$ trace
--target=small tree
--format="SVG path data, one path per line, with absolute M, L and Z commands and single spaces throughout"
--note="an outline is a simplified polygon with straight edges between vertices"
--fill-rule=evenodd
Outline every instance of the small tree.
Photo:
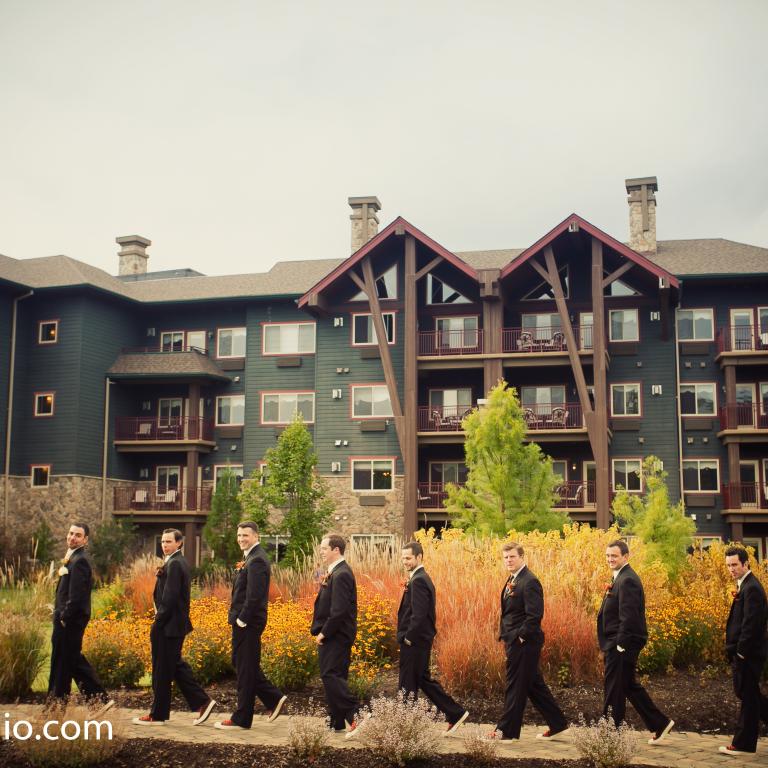
M 44 565 L 50 562 L 54 557 L 55 548 L 57 543 L 53 536 L 50 526 L 46 520 L 42 519 L 32 535 L 31 550 L 31 558 Z
M 648 561 L 658 560 L 662 563 L 670 579 L 674 580 L 686 563 L 687 550 L 691 546 L 695 529 L 695 522 L 685 515 L 685 507 L 682 500 L 673 506 L 670 501 L 666 480 L 667 474 L 661 467 L 661 462 L 656 456 L 649 456 L 644 460 L 642 470 L 645 492 L 642 496 L 630 494 L 624 489 L 619 489 L 612 506 L 613 513 L 622 531 L 639 537 L 645 545 L 646 557 Z
M 317 456 L 313 449 L 312 436 L 298 413 L 292 423 L 282 432 L 275 447 L 269 449 L 266 454 L 266 471 L 263 476 L 254 471 L 251 481 L 241 492 L 241 500 L 247 513 L 255 518 L 255 522 L 266 521 L 271 509 L 283 510 L 282 522 L 275 528 L 290 536 L 285 555 L 286 562 L 295 563 L 311 552 L 314 541 L 324 534 L 334 506 L 327 496 L 327 485 L 316 473 Z
M 462 422 L 465 433 L 465 453 L 468 475 L 465 487 L 448 485 L 445 505 L 457 526 L 485 534 L 504 535 L 512 529 L 520 532 L 558 530 L 568 522 L 567 515 L 552 508 L 556 497 L 554 491 L 559 481 L 553 472 L 551 459 L 544 455 L 537 444 L 525 442 L 526 424 L 515 389 L 500 381 L 489 393 L 486 406 L 471 412 Z
M 239 496 L 239 489 L 236 475 L 228 465 L 219 476 L 218 481 L 211 500 L 211 510 L 203 530 L 203 537 L 213 553 L 215 562 L 225 565 L 230 565 L 240 559 L 240 548 L 237 542 L 237 524 L 243 519 L 243 512 Z
M 111 518 L 95 527 L 89 539 L 89 550 L 97 573 L 102 581 L 112 580 L 121 566 L 134 554 L 138 551 L 138 542 L 136 536 L 137 527 L 134 523 L 131 515 L 125 519 Z

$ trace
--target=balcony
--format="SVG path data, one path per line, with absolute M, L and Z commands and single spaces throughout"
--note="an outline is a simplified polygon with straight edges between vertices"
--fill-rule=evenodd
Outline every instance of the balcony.
M 560 326 L 524 328 L 503 328 L 502 333 L 502 351 L 507 354 L 535 355 L 549 353 L 567 354 L 567 344 L 565 334 Z M 574 326 L 573 331 L 579 351 L 592 353 L 592 326 Z
M 483 329 L 474 329 L 472 330 L 446 330 L 423 332 L 418 332 L 418 355 L 430 357 L 451 357 L 469 355 L 478 355 L 483 353 Z
M 723 483 L 722 488 L 723 510 L 730 510 L 745 513 L 757 513 L 768 512 L 768 488 L 762 486 L 758 483 L 740 483 Z
M 582 509 L 596 508 L 595 484 L 594 481 L 568 481 L 561 484 L 556 490 L 557 498 L 553 506 L 559 509 Z
M 461 423 L 463 418 L 470 413 L 474 406 L 418 406 L 417 432 L 463 432 Z
M 178 417 L 164 418 L 141 417 L 117 417 L 115 421 L 115 435 L 114 442 L 118 450 L 125 452 L 176 450 L 194 448 L 207 451 L 214 446 L 213 422 L 199 418 Z
M 735 442 L 750 442 L 754 443 L 768 441 L 768 414 L 762 412 L 761 403 L 731 403 L 719 408 L 720 430 L 718 436 L 724 438 L 724 443 Z
M 569 441 L 580 441 L 589 439 L 582 415 L 581 405 L 577 403 L 537 403 L 533 405 L 522 405 L 523 415 L 529 435 L 535 442 L 553 441 L 565 439 Z
M 418 489 L 417 508 L 429 510 L 443 508 L 443 504 L 448 495 L 445 483 L 429 482 L 427 483 L 418 483 Z
M 733 362 L 751 363 L 768 361 L 768 332 L 758 330 L 751 326 L 727 326 L 719 329 L 716 336 L 717 348 L 717 358 L 721 360 L 727 359 Z
M 115 514 L 128 514 L 209 512 L 211 508 L 212 487 L 158 490 L 156 486 L 151 484 L 116 487 L 114 491 L 114 508 Z

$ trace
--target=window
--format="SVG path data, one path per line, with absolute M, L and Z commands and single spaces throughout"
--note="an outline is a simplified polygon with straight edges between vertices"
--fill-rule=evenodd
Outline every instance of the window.
M 397 299 L 397 265 L 394 265 L 377 277 L 375 282 L 378 298 L 382 300 L 393 299 Z M 362 290 L 352 297 L 351 301 L 367 301 L 367 297 Z
M 582 349 L 593 349 L 593 313 L 580 313 L 580 325 L 579 329 L 580 347 Z
M 371 314 L 353 314 L 353 345 L 370 345 L 377 344 L 377 338 L 373 322 L 373 318 Z M 395 344 L 395 318 L 394 313 L 388 313 L 382 313 L 383 320 L 386 332 L 388 344 Z
M 31 487 L 36 488 L 49 486 L 50 473 L 51 467 L 50 465 L 32 465 L 30 477 L 31 483 Z
M 612 401 L 612 416 L 636 416 L 640 414 L 640 383 L 633 383 L 631 384 L 617 384 L 611 385 Z
M 181 470 L 181 466 L 158 466 L 156 469 L 156 483 L 157 493 L 166 495 L 165 499 L 161 499 L 161 501 L 175 501 L 180 486 Z
M 305 423 L 314 423 L 315 394 L 311 392 L 273 393 L 262 393 L 262 423 L 269 424 L 286 424 L 292 421 L 296 413 L 300 414 Z
M 760 394 L 761 414 L 764 415 L 768 414 L 768 382 L 761 382 L 759 386 L 760 386 Z
M 695 460 L 683 460 L 683 490 L 687 492 L 704 492 L 717 491 L 719 488 L 719 463 L 717 459 L 699 459 Z
M 638 313 L 637 309 L 627 309 L 625 310 L 610 310 L 609 314 L 610 324 L 610 341 L 615 342 L 639 341 Z
M 393 490 L 394 461 L 390 459 L 384 460 L 352 460 L 352 488 L 357 491 L 378 490 Z
M 223 396 L 217 397 L 216 426 L 231 425 L 244 425 L 244 407 L 245 395 L 233 395 L 231 396 Z
M 641 465 L 642 463 L 640 459 L 614 459 L 612 463 L 613 465 L 613 490 L 619 490 L 619 486 L 629 492 L 638 492 L 642 491 L 642 482 Z
M 185 335 L 183 331 L 167 331 L 161 333 L 161 352 L 181 352 L 184 348 L 184 337 Z
M 350 537 L 350 542 L 353 547 L 364 547 L 366 551 L 374 550 L 382 554 L 391 556 L 394 555 L 395 537 L 391 534 L 352 534 Z
M 430 390 L 429 397 L 430 411 L 437 410 L 441 418 L 456 419 L 462 419 L 472 407 L 472 388 L 461 388 L 459 389 L 440 389 Z
M 620 279 L 616 279 L 607 286 L 604 291 L 604 296 L 620 297 L 641 295 L 639 292 Z M 607 270 L 603 275 L 608 276 Z
M 681 341 L 692 340 L 701 340 L 710 341 L 714 339 L 714 321 L 712 309 L 688 309 L 684 310 L 678 310 L 677 316 L 678 328 L 678 336 Z
M 438 346 L 451 348 L 478 347 L 478 328 L 479 322 L 477 316 L 461 316 L 459 317 L 452 317 L 436 318 L 436 329 L 438 333 Z
M 458 485 L 465 485 L 468 475 L 468 471 L 465 462 L 431 462 L 429 466 L 429 473 L 430 483 L 442 485 L 443 486 L 448 483 L 452 483 Z
M 391 417 L 393 414 L 389 394 L 386 385 L 373 385 L 369 386 L 352 386 L 352 399 L 353 403 L 352 412 L 352 417 Z
M 228 464 L 226 465 L 214 465 L 214 487 L 218 487 L 219 482 L 225 471 L 230 470 L 235 476 L 238 487 L 239 487 L 243 479 L 243 465 Z
M 561 326 L 560 317 L 558 313 L 539 314 L 526 314 L 522 315 L 522 326 L 523 330 L 532 332 L 536 341 L 540 341 L 551 342 L 555 332 L 560 332 Z
M 713 383 L 680 384 L 680 402 L 681 414 L 686 415 L 714 415 L 716 412 L 716 385 Z
M 197 350 L 202 352 L 206 352 L 207 346 L 206 341 L 207 337 L 207 333 L 204 331 L 188 331 L 186 335 L 186 350 Z
M 558 460 L 552 459 L 552 466 L 553 474 L 560 477 L 564 483 L 567 481 L 567 460 Z
M 521 403 L 524 409 L 532 409 L 536 415 L 550 417 L 553 407 L 565 405 L 565 386 L 527 386 L 521 388 Z
M 534 289 L 527 294 L 523 296 L 523 300 L 541 300 L 554 299 L 554 291 L 547 281 L 543 281 L 537 285 Z M 567 265 L 559 269 L 558 274 L 559 274 L 564 297 L 568 299 L 569 293 L 569 279 L 568 268 Z
M 246 328 L 231 328 L 227 329 L 218 329 L 217 357 L 221 358 L 236 358 L 245 357 L 246 351 Z
M 54 410 L 55 392 L 44 392 L 42 393 L 36 393 L 34 401 L 34 415 L 37 417 L 49 417 L 54 415 Z
M 38 325 L 38 344 L 55 344 L 58 340 L 58 320 L 50 320 L 46 321 L 40 321 Z
M 427 276 L 427 304 L 457 304 L 470 303 L 468 299 L 449 285 L 430 273 Z
M 311 354 L 315 353 L 315 323 L 309 322 L 307 323 L 286 323 L 264 324 L 263 329 L 263 355 L 270 355 Z
M 183 403 L 182 398 L 161 398 L 158 402 L 158 426 L 176 426 L 181 423 Z

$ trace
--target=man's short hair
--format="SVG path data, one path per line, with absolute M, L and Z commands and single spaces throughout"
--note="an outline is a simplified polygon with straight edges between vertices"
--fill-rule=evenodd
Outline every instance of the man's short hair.
M 626 542 L 620 538 L 609 543 L 608 548 L 618 548 L 623 556 L 629 555 L 629 548 Z
M 502 552 L 505 552 L 515 550 L 520 557 L 524 557 L 524 550 L 523 546 L 516 542 L 507 541 L 502 544 Z
M 419 542 L 415 541 L 411 541 L 403 545 L 402 549 L 405 550 L 410 549 L 414 557 L 423 556 L 423 546 Z
M 258 525 L 252 521 L 240 521 L 237 526 L 238 529 L 245 528 L 250 528 L 257 536 L 259 533 Z
M 328 541 L 328 545 L 332 550 L 338 548 L 341 555 L 344 555 L 345 550 L 346 546 L 346 542 L 344 538 L 337 534 L 329 534 L 323 537 L 323 538 Z
M 87 538 L 89 535 L 89 527 L 87 523 L 81 522 L 72 522 L 70 527 L 78 527 L 84 530 L 84 534 Z
M 748 555 L 747 551 L 743 547 L 735 546 L 729 546 L 725 552 L 725 557 L 734 556 L 738 556 L 740 563 L 743 565 L 748 562 Z
M 165 528 L 162 533 L 165 534 L 173 534 L 175 542 L 183 541 L 184 536 L 180 530 L 173 528 Z

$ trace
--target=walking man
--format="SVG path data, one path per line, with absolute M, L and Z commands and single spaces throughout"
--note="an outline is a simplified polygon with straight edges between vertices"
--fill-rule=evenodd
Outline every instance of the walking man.
M 760 679 L 768 654 L 768 639 L 765 634 L 768 621 L 768 604 L 763 586 L 750 569 L 746 550 L 741 547 L 729 547 L 726 551 L 726 566 L 736 585 L 726 627 L 726 653 L 732 667 L 733 681 L 735 693 L 741 704 L 735 733 L 731 745 L 718 747 L 721 753 L 732 756 L 742 756 L 756 751 L 760 719 L 768 724 L 768 698 L 760 692 Z
M 419 542 L 411 541 L 402 549 L 402 562 L 410 577 L 405 585 L 398 612 L 397 640 L 400 645 L 399 676 L 399 690 L 416 696 L 420 689 L 446 718 L 448 725 L 444 735 L 453 735 L 469 716 L 468 712 L 444 691 L 440 683 L 432 678 L 429 671 L 431 650 L 436 633 L 436 593 L 434 585 L 423 565 L 423 547 Z
M 255 698 L 259 697 L 267 709 L 267 720 L 272 723 L 279 715 L 288 698 L 266 678 L 260 666 L 261 654 L 261 637 L 267 623 L 268 602 L 270 578 L 270 564 L 266 553 L 260 545 L 258 527 L 252 520 L 239 523 L 237 531 L 237 541 L 243 553 L 243 560 L 238 563 L 228 618 L 232 628 L 232 658 L 237 678 L 237 707 L 230 718 L 216 723 L 215 728 L 250 728 L 253 722 Z
M 506 682 L 504 711 L 493 733 L 494 738 L 519 739 L 525 707 L 529 698 L 545 720 L 549 728 L 536 738 L 553 739 L 565 732 L 568 727 L 567 721 L 544 680 L 539 669 L 539 660 L 544 641 L 544 634 L 541 627 L 544 610 L 543 588 L 540 582 L 525 564 L 523 547 L 517 543 L 505 542 L 502 546 L 502 558 L 509 574 L 501 593 L 501 611 L 499 640 L 504 642 L 506 651 Z
M 647 641 L 647 632 L 644 593 L 641 581 L 629 564 L 629 548 L 624 540 L 616 540 L 609 544 L 606 551 L 607 563 L 612 572 L 612 582 L 607 586 L 597 618 L 597 630 L 599 646 L 604 655 L 604 715 L 608 716 L 609 710 L 617 727 L 625 718 L 627 698 L 653 735 L 647 742 L 652 745 L 660 744 L 674 725 L 674 721 L 659 710 L 643 687 L 636 679 L 636 667 L 639 654 Z
M 181 657 L 184 639 L 193 629 L 189 616 L 190 610 L 191 575 L 189 565 L 181 550 L 184 542 L 181 531 L 171 528 L 163 530 L 161 540 L 164 562 L 158 570 L 153 597 L 156 612 L 150 635 L 152 662 L 152 677 L 153 703 L 149 714 L 133 719 L 133 723 L 140 725 L 164 725 L 170 716 L 172 682 L 176 682 L 191 711 L 198 712 L 191 724 L 200 725 L 207 720 L 216 703 L 196 681 L 190 667 Z
M 357 625 L 357 595 L 354 575 L 344 557 L 346 542 L 340 535 L 330 534 L 322 539 L 319 549 L 321 560 L 327 569 L 315 600 L 310 634 L 316 638 L 321 678 L 323 683 L 332 729 L 337 732 L 344 732 L 349 724 L 349 734 L 355 734 L 358 700 L 350 691 L 347 683 L 351 656 L 351 649 L 356 637 Z
M 52 648 L 48 691 L 49 697 L 62 702 L 70 695 L 73 678 L 81 694 L 87 699 L 101 702 L 102 706 L 95 716 L 101 716 L 114 705 L 114 701 L 110 699 L 92 667 L 82 653 L 83 636 L 91 614 L 91 593 L 93 585 L 92 567 L 86 552 L 90 527 L 86 523 L 76 522 L 71 525 L 67 537 L 67 552 L 58 571 L 59 579 L 56 589 L 53 617 Z

